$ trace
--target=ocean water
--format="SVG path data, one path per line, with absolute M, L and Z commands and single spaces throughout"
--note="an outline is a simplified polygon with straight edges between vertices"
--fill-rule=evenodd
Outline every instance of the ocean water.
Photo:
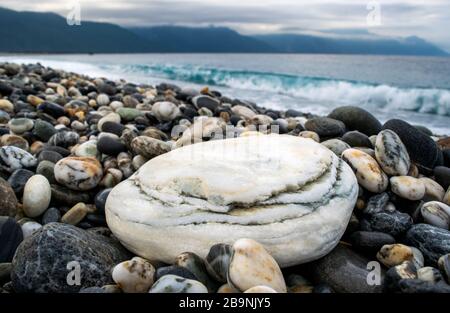
M 99 76 L 111 79 L 124 79 L 132 82 L 154 84 L 162 82 L 171 82 L 183 87 L 201 88 L 205 86 L 221 91 L 224 95 L 252 101 L 263 107 L 278 109 L 295 109 L 300 111 L 323 115 L 328 114 L 333 108 L 344 105 L 354 105 L 362 107 L 371 112 L 383 122 L 392 118 L 400 118 L 415 124 L 427 126 L 437 134 L 450 134 L 450 58 L 385 56 L 252 54 L 110 54 L 108 55 L 8 55 L 0 56 L 0 61 L 27 63 L 39 62 L 44 65 L 84 74 L 95 77 Z

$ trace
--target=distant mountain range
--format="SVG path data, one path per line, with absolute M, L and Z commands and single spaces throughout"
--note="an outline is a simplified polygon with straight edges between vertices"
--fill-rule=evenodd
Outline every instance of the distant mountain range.
M 440 48 L 417 37 L 411 37 L 400 39 L 377 37 L 366 39 L 337 38 L 329 37 L 293 34 L 280 34 L 245 36 L 231 29 L 223 27 L 215 27 L 197 28 L 174 26 L 164 26 L 125 28 L 114 24 L 82 21 L 81 26 L 68 26 L 65 18 L 53 13 L 21 12 L 0 8 L 0 52 L 21 53 L 150 53 L 154 52 L 183 53 L 319 53 L 356 54 L 413 55 L 444 56 L 448 54 Z

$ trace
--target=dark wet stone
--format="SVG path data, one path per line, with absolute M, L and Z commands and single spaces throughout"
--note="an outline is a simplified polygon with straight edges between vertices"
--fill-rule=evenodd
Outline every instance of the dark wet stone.
M 303 116 L 303 113 L 299 111 L 291 109 L 289 109 L 285 112 L 285 116 L 288 117 L 296 117 Z
M 57 162 L 63 158 L 63 156 L 57 152 L 54 151 L 44 150 L 40 152 L 38 158 L 38 162 L 40 162 L 44 160 L 49 161 L 56 164 Z
M 305 129 L 309 131 L 313 131 L 317 133 L 321 138 L 332 137 L 340 137 L 345 133 L 346 127 L 344 123 L 338 120 L 333 119 L 324 117 L 313 118 L 308 120 L 305 124 Z
M 7 262 L 11 262 L 12 259 L 17 248 L 23 239 L 23 235 L 21 227 L 13 218 L 4 216 L 0 216 L 0 263 Z
M 58 104 L 51 102 L 46 101 L 38 106 L 38 110 L 40 110 L 50 115 L 55 118 L 57 118 L 65 115 L 65 112 L 64 107 Z
M 104 122 L 102 126 L 102 131 L 104 132 L 111 133 L 115 134 L 120 137 L 125 126 L 119 123 L 114 122 L 110 121 L 106 121 L 108 122 Z
M 375 256 L 376 253 L 380 250 L 383 245 L 394 244 L 396 241 L 394 237 L 388 234 L 380 232 L 357 231 L 353 233 L 350 237 L 350 242 L 355 250 Z
M 184 117 L 192 121 L 193 118 L 197 116 L 198 116 L 198 112 L 194 108 L 188 107 L 181 107 L 180 109 Z
M 367 279 L 370 272 L 367 268 L 367 266 L 370 260 L 363 257 L 345 246 L 340 244 L 330 253 L 317 261 L 310 263 L 310 272 L 313 278 L 316 283 L 323 283 L 328 285 L 335 291 L 339 293 L 376 293 L 381 292 L 381 286 L 367 284 Z M 381 270 L 381 281 L 383 280 L 384 272 L 385 271 Z
M 394 237 L 400 236 L 406 232 L 413 224 L 411 216 L 406 213 L 400 212 L 396 210 L 394 211 L 385 211 L 377 213 L 370 215 L 365 215 L 361 220 L 361 229 L 364 231 L 374 231 L 386 233 Z
M 446 149 L 445 149 L 441 152 L 443 152 L 444 161 L 444 165 L 447 167 L 450 167 L 450 148 Z
M 396 119 L 391 119 L 383 125 L 383 129 L 389 129 L 395 132 L 400 138 L 407 149 L 411 160 L 419 165 L 426 170 L 431 170 L 436 166 L 443 165 L 443 158 L 442 153 L 435 142 L 427 135 L 408 123 L 404 121 Z
M 35 121 L 35 123 L 33 131 L 33 135 L 34 135 L 38 138 L 44 142 L 46 142 L 57 132 L 53 125 L 50 123 L 46 121 L 39 119 Z
M 12 217 L 16 215 L 17 199 L 13 189 L 12 189 L 10 185 L 7 181 L 0 177 L 0 216 L 12 216 Z
M 116 94 L 117 92 L 117 88 L 111 83 L 100 83 L 97 87 L 98 92 L 100 93 L 104 93 L 111 96 Z
M 70 151 L 68 149 L 58 146 L 45 146 L 43 150 L 44 152 L 44 150 L 57 152 L 58 153 L 64 157 L 66 157 L 70 155 Z
M 411 279 L 417 279 L 417 269 L 411 261 L 406 261 L 401 264 L 390 268 L 386 273 L 383 283 L 383 292 L 399 292 L 400 288 L 399 284 L 402 280 Z
M 0 286 L 10 281 L 10 274 L 12 269 L 12 265 L 10 262 L 6 262 L 4 263 L 0 263 Z
M 442 166 L 438 166 L 434 168 L 433 172 L 436 183 L 437 182 L 446 190 L 449 188 L 450 184 L 450 168 L 448 167 Z
M 388 193 L 384 193 L 378 194 L 373 196 L 369 198 L 366 208 L 364 209 L 364 213 L 369 215 L 381 212 L 383 212 L 390 199 Z
M 91 213 L 86 215 L 85 220 L 88 223 L 92 225 L 101 226 L 105 226 L 107 225 L 105 216 L 103 215 L 98 214 L 94 213 Z
M 198 109 L 202 108 L 206 108 L 214 112 L 220 104 L 220 100 L 216 99 L 209 96 L 201 95 L 193 98 L 192 101 L 196 108 Z
M 25 185 L 29 178 L 35 174 L 31 171 L 26 169 L 19 169 L 14 171 L 8 179 L 8 182 L 16 194 L 16 195 L 20 196 L 22 193 Z
M 41 224 L 43 225 L 48 224 L 54 222 L 59 222 L 61 218 L 61 214 L 59 210 L 57 208 L 53 207 L 47 209 L 43 215 L 42 217 Z
M 52 183 L 56 183 L 54 172 L 55 163 L 46 160 L 42 160 L 38 165 L 36 169 L 36 174 L 38 174 L 42 175 L 47 178 L 48 182 L 52 184 Z
M 72 206 L 80 202 L 87 203 L 89 203 L 90 199 L 90 195 L 86 192 L 80 192 L 74 191 L 62 186 L 54 184 L 51 185 L 52 197 L 52 202 L 60 203 L 68 206 Z
M 117 156 L 120 152 L 128 151 L 125 145 L 118 139 L 113 138 L 109 136 L 103 136 L 98 140 L 97 145 L 97 150 L 102 153 L 113 156 Z
M 406 234 L 405 241 L 407 244 L 417 248 L 423 253 L 426 263 L 432 266 L 437 267 L 437 263 L 440 257 L 446 254 L 450 253 L 450 231 L 445 229 L 426 224 L 417 224 L 412 226 Z
M 51 81 L 52 79 L 60 77 L 59 73 L 55 72 L 57 71 L 49 70 L 41 75 L 41 78 L 45 81 Z
M 401 293 L 450 293 L 450 286 L 443 282 L 438 283 L 434 284 L 430 282 L 417 279 L 403 279 L 398 282 L 398 288 Z
M 197 255 L 191 252 L 187 252 L 180 254 L 175 260 L 175 264 L 173 265 L 179 266 L 185 268 L 195 275 L 197 280 L 204 284 L 210 292 L 212 292 L 218 289 L 219 285 L 210 278 L 208 274 L 204 260 Z
M 342 121 L 346 126 L 350 130 L 356 130 L 361 132 L 369 136 L 378 134 L 381 129 L 381 124 L 372 114 L 365 110 L 361 108 L 353 106 L 345 106 L 334 109 L 327 117 Z
M 223 244 L 219 243 L 221 244 L 216 244 L 211 247 L 209 252 L 205 260 L 207 270 L 210 275 L 216 280 L 223 283 L 227 282 L 227 275 L 231 257 L 232 255 L 232 247 L 227 244 Z
M 341 140 L 345 142 L 351 146 L 352 147 L 365 147 L 372 148 L 372 146 L 371 141 L 370 141 L 368 136 L 358 131 L 351 131 L 346 133 L 345 133 Z
M 44 226 L 41 230 L 24 240 L 18 248 L 12 263 L 13 268 L 11 277 L 15 292 L 78 292 L 81 288 L 94 287 L 99 287 L 112 282 L 111 271 L 115 265 L 129 258 L 129 253 L 115 241 L 107 237 L 87 232 L 71 225 L 59 223 L 51 223 Z M 75 267 L 67 269 L 69 262 L 77 261 L 81 269 L 80 285 L 68 285 L 67 280 L 69 274 Z
M 112 189 L 113 188 L 107 188 L 97 193 L 94 199 L 94 202 L 97 209 L 99 213 L 103 213 L 104 215 L 105 209 L 105 204 L 108 196 Z
M 0 94 L 6 96 L 10 95 L 13 91 L 14 90 L 11 85 L 6 82 L 2 81 L 0 81 Z
M 64 130 L 54 134 L 48 141 L 49 146 L 59 146 L 65 148 L 67 148 L 74 145 L 78 143 L 79 137 L 78 133 L 71 131 Z
M 237 124 L 241 119 L 241 117 L 237 115 L 231 115 L 230 118 L 230 123 L 235 126 L 237 125 Z
M 172 266 L 160 267 L 156 270 L 155 279 L 155 281 L 162 277 L 162 276 L 169 275 L 174 275 L 189 279 L 197 280 L 196 276 L 186 268 L 174 265 L 170 265 Z

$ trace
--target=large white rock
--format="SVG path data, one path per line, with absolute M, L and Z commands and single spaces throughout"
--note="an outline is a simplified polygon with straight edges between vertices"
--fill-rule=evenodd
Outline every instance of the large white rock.
M 349 166 L 329 150 L 312 140 L 286 135 L 263 135 L 205 142 L 176 149 L 150 160 L 128 179 L 115 187 L 111 192 L 106 203 L 106 216 L 108 225 L 117 238 L 129 249 L 144 258 L 172 263 L 178 254 L 188 251 L 205 257 L 212 245 L 219 243 L 233 244 L 239 238 L 250 238 L 260 242 L 282 267 L 308 262 L 327 254 L 339 241 L 347 225 L 357 198 L 358 185 L 355 176 Z

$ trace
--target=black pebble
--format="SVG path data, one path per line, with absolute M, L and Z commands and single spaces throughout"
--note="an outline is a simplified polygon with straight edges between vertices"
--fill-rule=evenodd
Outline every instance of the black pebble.
M 436 166 L 443 165 L 443 159 L 442 152 L 434 141 L 429 136 L 403 120 L 393 119 L 388 121 L 383 125 L 383 129 L 389 129 L 395 132 L 400 138 L 407 149 L 411 160 L 418 164 L 420 169 L 423 171 L 431 171 Z
M 53 207 L 47 209 L 43 215 L 41 221 L 43 225 L 53 222 L 59 222 L 61 217 L 61 213 L 60 212 L 57 208 Z
M 168 275 L 176 275 L 184 278 L 189 279 L 197 280 L 196 276 L 191 272 L 185 268 L 179 266 L 173 265 L 165 267 L 161 267 L 156 270 L 156 274 L 155 280 L 157 280 L 163 276 Z
M 352 131 L 345 133 L 341 140 L 348 144 L 352 147 L 365 147 L 372 148 L 372 144 L 368 136 L 358 131 Z
M 433 172 L 436 182 L 438 182 L 446 191 L 450 185 L 450 168 L 448 167 L 443 166 L 439 166 L 433 169 L 435 170 Z
M 31 171 L 26 169 L 19 169 L 14 171 L 8 179 L 8 183 L 9 183 L 16 194 L 18 197 L 22 194 L 24 187 L 29 178 L 33 176 L 34 172 Z
M 46 101 L 38 106 L 38 110 L 40 110 L 50 115 L 55 118 L 58 118 L 65 115 L 65 111 L 63 106 L 58 105 L 58 104 Z
M 378 252 L 383 245 L 394 244 L 396 241 L 394 237 L 388 234 L 380 232 L 357 231 L 353 233 L 350 237 L 350 242 L 355 249 L 363 253 L 371 254 L 373 256 Z
M 119 153 L 127 150 L 126 146 L 120 140 L 113 138 L 109 136 L 103 136 L 98 140 L 97 145 L 97 150 L 102 153 L 109 155 L 114 156 L 118 155 Z
M 108 196 L 112 189 L 113 188 L 107 188 L 97 193 L 94 200 L 95 205 L 98 211 L 104 213 L 105 209 L 105 204 Z
M 54 151 L 44 150 L 40 152 L 38 158 L 38 162 L 45 160 L 49 161 L 53 163 L 56 163 L 63 158 L 63 156 L 57 152 Z
M 0 216 L 0 263 L 7 262 L 11 262 L 17 248 L 23 239 L 23 235 L 21 227 L 13 218 L 8 217 Z

